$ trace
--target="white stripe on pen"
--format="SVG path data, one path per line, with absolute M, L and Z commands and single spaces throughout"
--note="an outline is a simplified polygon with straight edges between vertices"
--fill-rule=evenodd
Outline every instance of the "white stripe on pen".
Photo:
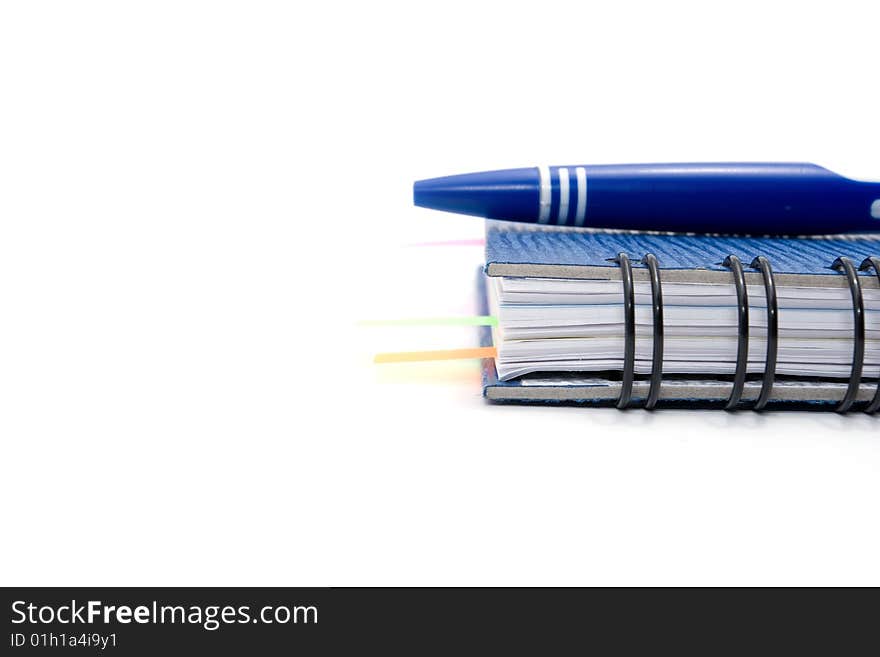
M 557 224 L 560 225 L 567 223 L 567 219 L 569 204 L 569 174 L 568 169 L 564 167 L 560 167 L 558 171 L 560 191 L 560 201 L 557 218 Z
M 551 206 L 551 183 L 549 167 L 545 165 L 537 167 L 539 175 L 539 223 L 545 224 L 549 221 Z
M 587 184 L 586 171 L 584 167 L 576 167 L 575 171 L 578 196 L 577 201 L 575 220 L 575 225 L 579 226 L 583 226 L 585 217 L 587 198 Z

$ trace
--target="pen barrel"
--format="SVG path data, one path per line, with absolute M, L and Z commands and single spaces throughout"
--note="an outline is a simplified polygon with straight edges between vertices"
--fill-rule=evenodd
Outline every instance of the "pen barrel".
M 465 174 L 419 181 L 414 184 L 414 203 L 419 206 L 495 219 L 551 225 L 680 232 L 797 235 L 880 231 L 880 184 L 851 180 L 816 165 L 803 163 L 703 163 L 699 164 L 654 164 L 547 166 Z
M 539 222 L 557 225 L 582 225 L 594 227 L 685 232 L 721 232 L 763 234 L 816 234 L 880 230 L 880 216 L 876 216 L 880 197 L 880 185 L 848 179 L 816 165 L 801 163 L 720 164 L 592 165 L 547 168 L 543 171 L 542 182 L 546 201 L 549 173 L 549 202 L 542 219 L 539 206 Z

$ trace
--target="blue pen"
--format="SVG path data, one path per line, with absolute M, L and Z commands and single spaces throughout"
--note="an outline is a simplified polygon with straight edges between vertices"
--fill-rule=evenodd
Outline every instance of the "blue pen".
M 544 166 L 458 175 L 419 181 L 414 184 L 414 202 L 417 206 L 496 219 L 551 225 L 680 232 L 797 235 L 880 231 L 880 183 L 855 181 L 809 163 L 692 163 L 688 164 L 659 164 Z

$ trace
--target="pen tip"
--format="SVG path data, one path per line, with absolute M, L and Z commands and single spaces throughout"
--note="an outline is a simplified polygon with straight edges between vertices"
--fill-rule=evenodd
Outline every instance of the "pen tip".
M 413 204 L 419 207 L 482 217 L 523 221 L 533 220 L 538 203 L 538 170 L 531 168 L 455 175 L 416 181 L 413 185 Z
M 416 206 L 420 206 L 419 200 L 420 196 L 420 186 L 423 181 L 415 181 L 413 184 L 413 204 Z

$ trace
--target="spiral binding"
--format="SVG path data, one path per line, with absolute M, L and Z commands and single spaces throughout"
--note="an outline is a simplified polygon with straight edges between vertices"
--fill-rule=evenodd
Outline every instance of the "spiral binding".
M 831 268 L 846 275 L 851 294 L 854 320 L 852 367 L 845 395 L 835 410 L 843 414 L 851 409 L 859 393 L 864 366 L 865 344 L 865 314 L 863 294 L 856 267 L 848 257 L 840 256 L 832 263 Z M 748 266 L 761 272 L 764 285 L 767 309 L 767 344 L 761 390 L 752 410 L 759 411 L 765 408 L 772 395 L 776 375 L 779 335 L 779 314 L 776 284 L 771 264 L 765 256 L 756 256 Z M 749 300 L 743 265 L 737 256 L 731 254 L 720 264 L 731 270 L 736 291 L 738 312 L 738 336 L 736 365 L 731 393 L 725 405 L 725 411 L 739 408 L 748 372 L 749 326 Z M 630 406 L 634 381 L 635 357 L 635 301 L 632 265 L 627 253 L 622 252 L 610 260 L 620 265 L 624 300 L 624 362 L 620 395 L 616 404 L 619 410 Z M 640 261 L 648 270 L 651 284 L 653 317 L 653 351 L 649 390 L 644 406 L 647 411 L 653 409 L 659 400 L 662 382 L 664 339 L 662 285 L 658 258 L 649 252 Z M 880 257 L 870 256 L 857 267 L 861 272 L 872 268 L 880 283 Z M 880 409 L 880 380 L 873 397 L 863 410 L 867 413 L 873 413 Z
M 623 287 L 624 309 L 624 364 L 622 376 L 621 392 L 617 404 L 617 408 L 623 410 L 629 405 L 631 399 L 634 376 L 635 346 L 635 306 L 632 267 L 629 259 L 626 253 L 621 252 L 614 260 L 621 268 Z
M 859 270 L 864 271 L 873 268 L 880 283 L 880 258 L 875 256 L 871 256 L 864 259 L 859 268 Z M 863 410 L 867 413 L 875 413 L 880 407 L 880 380 L 878 380 L 878 385 L 873 398 Z
M 732 270 L 736 289 L 738 309 L 738 340 L 736 366 L 732 391 L 724 410 L 734 410 L 739 403 L 744 387 L 747 374 L 749 335 L 749 314 L 748 295 L 744 277 L 743 267 L 738 257 L 734 255 L 729 255 L 722 264 Z
M 664 337 L 662 290 L 658 260 L 654 254 L 649 253 L 643 257 L 642 262 L 648 269 L 651 281 L 653 320 L 653 340 L 652 369 L 649 392 L 644 408 L 649 411 L 654 408 L 659 398 L 662 376 Z
M 623 285 L 624 309 L 624 364 L 622 376 L 621 392 L 616 405 L 621 410 L 627 408 L 631 402 L 634 377 L 635 351 L 635 303 L 632 266 L 626 253 L 621 252 L 611 260 L 620 266 Z M 662 289 L 658 260 L 654 254 L 647 253 L 640 262 L 647 267 L 651 281 L 653 316 L 653 350 L 649 392 L 644 405 L 646 411 L 654 408 L 659 398 L 662 379 L 662 371 L 664 340 Z
M 760 411 L 765 407 L 771 395 L 774 382 L 777 362 L 778 344 L 778 306 L 775 281 L 769 260 L 763 256 L 758 256 L 750 263 L 750 268 L 757 269 L 761 272 L 764 284 L 767 309 L 767 346 L 765 360 L 765 368 L 762 380 L 762 387 L 758 399 L 751 410 Z
M 836 409 L 840 414 L 848 411 L 854 402 L 859 390 L 863 370 L 865 342 L 864 305 L 862 290 L 855 267 L 848 257 L 840 256 L 832 264 L 832 268 L 838 271 L 842 270 L 847 277 L 852 299 L 854 332 L 853 343 L 853 352 L 851 374 L 845 396 Z

